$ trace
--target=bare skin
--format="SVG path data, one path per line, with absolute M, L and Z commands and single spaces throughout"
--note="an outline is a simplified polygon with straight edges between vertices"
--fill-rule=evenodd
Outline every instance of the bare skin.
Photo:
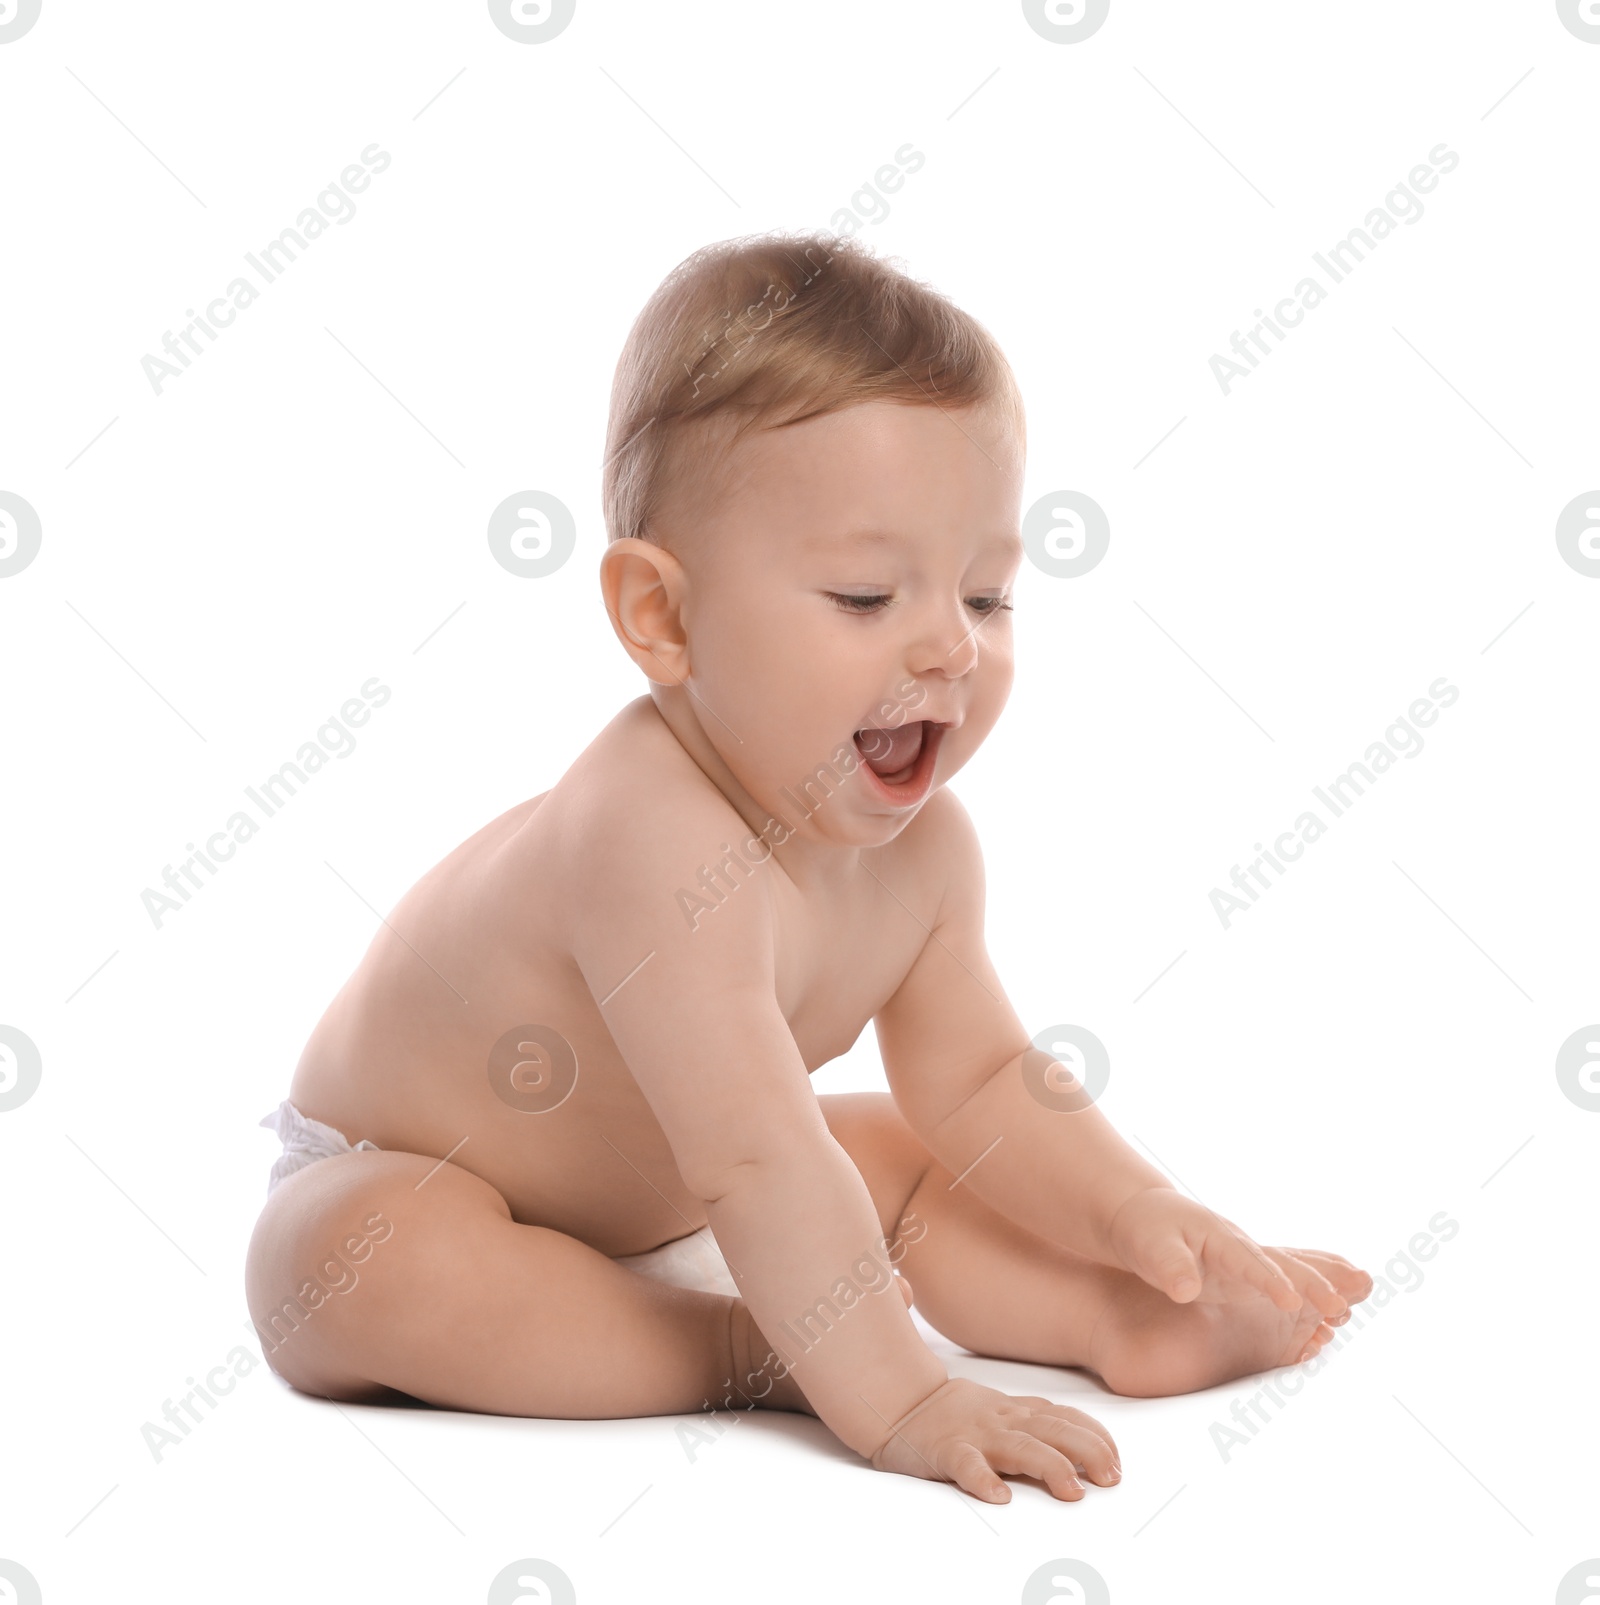
M 1020 557 L 1021 450 L 986 413 L 872 403 L 751 438 L 710 511 L 668 506 L 657 543 L 616 541 L 601 576 L 613 628 L 652 686 L 611 721 L 549 792 L 513 807 L 456 848 L 402 898 L 309 1039 L 288 1095 L 304 1114 L 382 1149 L 324 1160 L 287 1179 L 262 1212 L 246 1267 L 249 1304 L 275 1370 L 305 1392 L 352 1401 L 406 1395 L 447 1407 L 542 1417 L 618 1417 L 693 1411 L 708 1403 L 811 1411 L 877 1468 L 950 1481 L 987 1500 L 1009 1499 L 1004 1475 L 1030 1476 L 1067 1500 L 1120 1475 L 1110 1434 L 1083 1412 L 950 1379 L 907 1316 L 908 1297 L 951 1339 L 979 1353 L 1093 1371 L 1117 1393 L 1185 1392 L 1310 1357 L 1372 1281 L 1336 1254 L 1261 1248 L 1140 1160 L 1058 1065 L 1047 1103 L 1036 1095 L 1039 1061 L 982 948 L 982 861 L 967 816 L 946 786 L 998 719 L 1011 683 L 1010 592 Z M 710 1223 L 742 1293 L 739 1299 L 663 1284 L 615 1264 Z M 874 1021 L 891 1092 L 817 1098 L 806 1077 L 849 1046 Z M 809 1341 L 801 1317 L 832 1297 L 833 1318 Z M 879 785 L 866 758 L 903 766 Z M 528 1027 L 559 1034 L 528 1048 Z

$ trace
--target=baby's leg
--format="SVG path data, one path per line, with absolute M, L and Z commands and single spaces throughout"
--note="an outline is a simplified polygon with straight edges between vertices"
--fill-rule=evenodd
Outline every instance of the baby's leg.
M 917 1308 L 943 1335 L 978 1354 L 1093 1370 L 1115 1393 L 1174 1395 L 1297 1361 L 1333 1336 L 1314 1309 L 1286 1315 L 1264 1298 L 1233 1305 L 1178 1305 L 1127 1271 L 1097 1264 L 1030 1231 L 995 1211 L 935 1160 L 905 1122 L 888 1094 L 824 1095 L 819 1099 L 832 1133 L 856 1163 L 874 1198 L 885 1233 L 906 1245 L 896 1265 L 910 1284 Z M 1350 1300 L 1367 1296 L 1371 1280 L 1335 1257 L 1304 1255 Z
M 517 1224 L 496 1189 L 456 1165 L 404 1153 L 363 1151 L 319 1161 L 285 1180 L 269 1200 L 251 1241 L 247 1269 L 248 1307 L 272 1368 L 301 1391 L 344 1401 L 375 1401 L 401 1394 L 448 1408 L 531 1417 L 610 1418 L 693 1412 L 722 1401 L 767 1352 L 742 1300 L 663 1284 L 623 1267 L 580 1241 L 555 1230 Z M 797 1387 L 786 1378 L 755 1403 L 767 1408 L 807 1409 Z

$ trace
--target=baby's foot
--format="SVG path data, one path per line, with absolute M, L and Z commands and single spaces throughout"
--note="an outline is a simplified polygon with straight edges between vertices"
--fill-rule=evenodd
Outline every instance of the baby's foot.
M 1371 1278 L 1337 1256 L 1315 1251 L 1266 1249 L 1274 1259 L 1291 1258 L 1312 1269 L 1339 1294 L 1336 1301 L 1323 1296 L 1323 1305 L 1342 1305 L 1324 1312 L 1308 1300 L 1295 1312 L 1283 1312 L 1264 1296 L 1230 1302 L 1177 1304 L 1130 1275 L 1113 1296 L 1092 1335 L 1090 1365 L 1114 1392 L 1134 1396 L 1156 1396 L 1192 1392 L 1238 1377 L 1311 1359 L 1331 1339 L 1334 1327 L 1348 1320 L 1350 1302 L 1359 1302 L 1371 1291 Z

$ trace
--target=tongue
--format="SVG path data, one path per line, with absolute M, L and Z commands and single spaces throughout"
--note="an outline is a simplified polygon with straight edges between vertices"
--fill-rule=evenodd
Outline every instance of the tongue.
M 924 724 L 919 721 L 893 729 L 869 729 L 856 732 L 855 741 L 869 767 L 881 778 L 893 775 L 915 763 L 922 751 Z

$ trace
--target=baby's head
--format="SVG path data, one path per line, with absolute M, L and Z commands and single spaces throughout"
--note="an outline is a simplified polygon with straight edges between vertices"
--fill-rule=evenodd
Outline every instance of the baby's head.
M 1012 682 L 1011 590 L 1023 552 L 1019 529 L 1025 435 L 1020 394 L 1000 348 L 973 318 L 852 241 L 824 235 L 767 236 L 709 246 L 686 259 L 656 291 L 631 329 L 613 384 L 602 493 L 610 539 L 600 574 L 611 623 L 678 739 L 758 830 L 773 816 L 807 839 L 859 847 L 888 841 L 968 759 L 996 722 Z

